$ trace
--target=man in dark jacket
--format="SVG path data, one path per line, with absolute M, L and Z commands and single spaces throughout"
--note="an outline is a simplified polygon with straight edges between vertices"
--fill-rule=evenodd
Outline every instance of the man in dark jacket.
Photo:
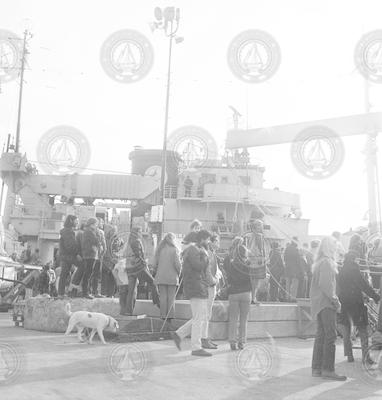
M 72 265 L 81 260 L 80 253 L 75 237 L 75 230 L 78 224 L 78 220 L 76 216 L 72 215 L 68 215 L 66 219 L 64 224 L 64 228 L 60 232 L 59 248 L 60 260 L 60 264 L 61 270 L 58 288 L 58 293 L 59 297 L 64 296 L 65 292 L 65 288 Z
M 140 227 L 133 227 L 131 232 L 129 238 L 126 248 L 125 257 L 126 255 L 126 271 L 128 275 L 128 286 L 127 305 L 126 307 L 128 315 L 133 315 L 133 312 L 137 295 L 137 283 L 146 282 L 151 287 L 152 301 L 158 307 L 160 307 L 159 295 L 158 290 L 154 282 L 154 279 L 149 270 L 145 257 L 142 239 L 142 231 Z
M 340 315 L 338 321 L 338 328 L 343 336 L 344 344 L 344 352 L 350 362 L 354 362 L 350 332 L 351 330 L 351 321 L 357 327 L 361 341 L 363 361 L 371 363 L 371 359 L 367 357 L 368 339 L 367 329 L 368 325 L 368 313 L 364 302 L 363 293 L 369 297 L 373 298 L 376 303 L 380 301 L 380 297 L 363 277 L 360 271 L 360 266 L 357 261 L 361 256 L 363 243 L 359 234 L 355 234 L 351 239 L 349 245 L 349 251 L 345 256 L 344 263 L 339 273 L 337 281 L 338 287 L 338 296 L 342 306 Z
M 293 237 L 291 243 L 287 246 L 285 250 L 284 257 L 286 273 L 286 289 L 289 302 L 290 301 L 295 301 L 296 299 L 300 280 L 303 279 L 304 274 L 302 270 L 300 253 L 298 247 L 298 238 Z
M 208 324 L 208 317 L 207 300 L 208 296 L 207 271 L 209 264 L 209 259 L 207 250 L 211 234 L 205 230 L 201 230 L 197 235 L 197 243 L 189 246 L 183 253 L 183 289 L 186 298 L 190 300 L 192 319 L 182 326 L 173 334 L 173 338 L 179 350 L 181 340 L 191 333 L 191 344 L 192 350 L 191 354 L 195 356 L 209 356 L 213 355 L 202 348 L 201 338 L 206 324 Z

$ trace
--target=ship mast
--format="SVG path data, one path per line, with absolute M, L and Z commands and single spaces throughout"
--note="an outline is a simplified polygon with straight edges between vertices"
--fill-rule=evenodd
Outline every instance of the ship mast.
M 17 153 L 19 152 L 20 140 L 21 121 L 22 99 L 23 91 L 24 75 L 26 56 L 28 53 L 26 46 L 27 38 L 29 36 L 31 36 L 27 29 L 24 32 L 23 45 L 21 57 L 21 64 L 20 79 L 19 90 L 18 109 L 17 124 L 16 131 L 16 135 L 15 152 Z

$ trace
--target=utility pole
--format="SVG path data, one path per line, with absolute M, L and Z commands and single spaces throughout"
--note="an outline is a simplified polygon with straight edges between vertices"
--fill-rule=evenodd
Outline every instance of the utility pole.
M 18 111 L 17 122 L 16 135 L 15 152 L 17 153 L 19 152 L 20 140 L 21 118 L 22 102 L 23 88 L 24 78 L 25 62 L 27 51 L 26 45 L 27 37 L 29 34 L 28 30 L 24 31 L 23 45 L 21 57 L 21 64 L 20 79 L 19 90 Z
M 161 166 L 160 196 L 161 216 L 160 228 L 158 238 L 160 241 L 162 237 L 164 229 L 165 205 L 165 181 L 167 165 L 167 140 L 168 130 L 169 108 L 171 77 L 172 48 L 174 38 L 176 43 L 183 41 L 183 38 L 176 36 L 179 27 L 180 13 L 179 8 L 171 7 L 167 7 L 163 9 L 156 7 L 154 13 L 156 19 L 157 20 L 150 25 L 152 30 L 159 29 L 163 29 L 166 37 L 169 37 L 169 50 L 168 59 L 167 82 L 165 108 L 165 115 L 163 139 L 162 157 Z

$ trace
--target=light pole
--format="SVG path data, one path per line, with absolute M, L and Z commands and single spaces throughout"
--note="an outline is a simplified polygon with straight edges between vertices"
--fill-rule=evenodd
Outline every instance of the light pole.
M 169 105 L 170 94 L 171 72 L 172 48 L 174 38 L 176 43 L 180 43 L 183 39 L 183 38 L 176 36 L 179 27 L 180 13 L 179 8 L 171 7 L 167 7 L 163 9 L 156 7 L 154 13 L 156 21 L 150 24 L 152 31 L 159 29 L 163 29 L 165 36 L 169 38 L 169 47 L 168 62 L 167 81 L 164 129 L 162 155 L 161 170 L 160 193 L 161 218 L 159 234 L 159 240 L 163 237 L 164 220 L 165 190 L 165 181 L 167 162 L 167 141 L 168 127 Z

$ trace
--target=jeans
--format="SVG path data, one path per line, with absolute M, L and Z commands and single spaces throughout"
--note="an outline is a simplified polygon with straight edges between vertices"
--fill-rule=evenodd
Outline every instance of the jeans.
M 83 278 L 83 277 L 85 270 L 85 263 L 84 261 L 77 263 L 77 268 L 72 278 L 72 285 L 77 286 L 79 286 Z
M 62 261 L 61 261 L 60 265 L 61 269 L 60 278 L 59 276 L 58 293 L 59 296 L 63 296 L 65 293 L 65 289 L 68 277 L 72 266 L 72 262 Z
M 298 287 L 299 285 L 299 281 L 297 278 L 293 278 L 287 277 L 286 280 L 286 288 L 288 299 L 289 301 L 294 300 L 297 298 Z
M 173 319 L 175 316 L 175 297 L 177 286 L 175 285 L 165 285 L 159 284 L 158 287 L 159 291 L 160 305 L 160 314 L 161 318 L 166 318 Z
M 201 349 L 201 342 L 202 334 L 203 330 L 208 323 L 207 299 L 191 298 L 190 302 L 192 314 L 192 319 L 180 327 L 176 332 L 181 339 L 183 339 L 191 333 L 191 345 L 192 351 L 199 350 Z
M 128 285 L 120 285 L 119 288 L 119 298 L 120 310 L 120 314 L 125 314 L 128 312 L 127 305 L 128 287 Z
M 96 260 L 94 259 L 85 259 L 85 266 L 84 273 L 82 279 L 82 290 L 83 296 L 87 296 L 88 295 L 89 287 L 89 281 L 91 277 Z
M 116 288 L 116 284 L 115 279 L 112 273 L 112 270 L 103 267 L 101 273 L 101 294 L 107 297 L 111 297 L 115 294 Z
M 95 260 L 90 280 L 91 284 L 91 288 L 93 296 L 94 295 L 98 295 L 99 293 L 98 289 L 99 283 L 100 274 L 101 270 L 101 261 L 99 260 Z
M 149 271 L 146 268 L 137 274 L 128 276 L 128 286 L 127 307 L 128 313 L 132 315 L 134 310 L 137 293 L 137 285 L 138 281 L 141 282 L 146 282 L 151 287 L 152 299 L 154 304 L 160 307 L 159 294 L 153 278 Z
M 209 321 L 211 318 L 213 305 L 216 294 L 216 285 L 209 287 L 208 288 L 207 309 L 207 323 L 203 325 L 202 336 L 203 339 L 208 339 L 209 337 Z
M 336 351 L 335 343 L 337 335 L 336 326 L 336 311 L 329 308 L 324 308 L 317 316 L 317 331 L 314 344 L 312 362 L 312 369 L 314 370 L 334 372 L 335 366 L 335 349 Z
M 237 322 L 239 318 L 239 332 L 238 339 L 239 343 L 246 343 L 248 317 L 250 308 L 251 298 L 251 292 L 242 292 L 244 293 L 230 294 L 228 298 L 229 302 L 228 309 L 229 326 L 228 333 L 230 343 L 237 343 Z
M 272 302 L 280 301 L 279 296 L 279 291 L 281 291 L 280 287 L 281 275 L 282 274 L 275 272 L 277 271 L 271 271 L 272 274 L 270 278 L 269 296 L 269 300 Z

